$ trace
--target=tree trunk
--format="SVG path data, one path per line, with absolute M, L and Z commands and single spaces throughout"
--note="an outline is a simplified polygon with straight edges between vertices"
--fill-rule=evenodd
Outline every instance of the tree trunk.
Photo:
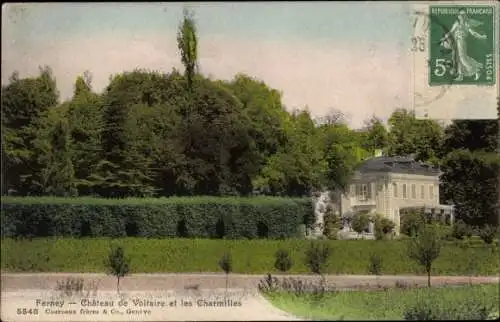
M 229 274 L 226 273 L 225 293 L 225 298 L 227 297 L 228 285 L 229 278 Z
M 429 268 L 427 269 L 428 281 L 428 286 L 430 289 L 431 285 L 431 269 Z
M 120 278 L 118 275 L 117 280 L 117 293 L 121 292 L 119 290 L 119 288 Z

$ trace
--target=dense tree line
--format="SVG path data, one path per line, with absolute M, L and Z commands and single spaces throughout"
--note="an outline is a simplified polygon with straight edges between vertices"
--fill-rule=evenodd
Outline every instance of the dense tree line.
M 60 102 L 56 81 L 49 67 L 42 67 L 38 77 L 20 78 L 16 72 L 2 88 L 2 194 L 33 195 L 125 197 L 130 196 L 247 195 L 255 193 L 286 196 L 305 196 L 317 189 L 345 187 L 354 168 L 379 149 L 390 155 L 414 155 L 419 160 L 441 166 L 443 171 L 442 201 L 456 204 L 459 217 L 470 224 L 481 225 L 487 222 L 498 224 L 495 209 L 497 201 L 497 179 L 500 164 L 497 152 L 498 121 L 456 121 L 445 128 L 433 120 L 417 120 L 411 111 L 396 109 L 386 125 L 374 116 L 362 129 L 351 129 L 338 111 L 333 109 L 325 118 L 314 119 L 307 109 L 288 111 L 282 102 L 281 92 L 248 75 L 239 74 L 229 81 L 209 79 L 198 72 L 196 26 L 192 17 L 186 12 L 177 37 L 184 74 L 174 69 L 170 73 L 136 70 L 113 76 L 102 94 L 93 92 L 91 74 L 86 72 L 75 80 L 73 97 L 68 101 Z

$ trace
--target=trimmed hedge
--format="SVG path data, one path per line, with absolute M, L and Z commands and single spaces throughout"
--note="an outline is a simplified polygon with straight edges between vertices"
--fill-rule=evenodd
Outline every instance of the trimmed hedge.
M 81 239 L 61 238 L 41 238 L 30 240 L 3 239 L 1 245 L 1 269 L 13 272 L 105 272 L 104 261 L 112 244 L 123 246 L 127 257 L 131 257 L 131 269 L 133 273 L 178 272 L 220 272 L 218 261 L 224 253 L 231 251 L 234 273 L 261 274 L 278 273 L 274 267 L 276 250 L 281 249 L 287 250 L 295 263 L 288 274 L 310 273 L 305 264 L 305 253 L 311 241 L 297 239 L 277 240 L 222 240 L 173 238 L 165 239 L 125 238 L 116 239 L 92 238 Z M 323 242 L 328 244 L 332 252 L 325 269 L 325 274 L 369 274 L 370 255 L 377 254 L 382 260 L 381 274 L 425 274 L 422 268 L 408 258 L 406 252 L 406 241 L 392 240 L 383 241 L 367 240 L 328 240 Z M 433 265 L 432 275 L 497 275 L 500 268 L 499 251 L 492 247 L 477 247 L 465 249 L 447 242 L 441 251 L 440 256 Z
M 2 199 L 1 232 L 2 237 L 44 237 L 53 236 L 76 237 L 152 237 L 243 238 L 283 238 L 300 236 L 299 225 L 312 223 L 314 219 L 314 211 L 311 199 L 272 198 L 266 197 L 238 198 L 198 197 L 186 198 L 151 198 L 111 199 L 89 198 L 29 198 L 7 197 Z

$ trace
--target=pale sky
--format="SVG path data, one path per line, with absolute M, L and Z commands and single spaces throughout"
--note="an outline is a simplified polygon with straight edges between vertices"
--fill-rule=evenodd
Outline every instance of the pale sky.
M 352 125 L 357 126 L 374 114 L 385 119 L 396 107 L 409 107 L 409 83 L 410 63 L 409 46 L 411 31 L 409 4 L 405 2 L 265 2 L 233 3 L 187 3 L 194 12 L 198 27 L 199 45 L 199 64 L 203 74 L 222 79 L 230 79 L 240 72 L 259 78 L 283 93 L 283 102 L 289 109 L 309 107 L 313 115 L 322 115 L 332 107 L 348 114 Z M 7 4 L 2 6 L 2 83 L 6 82 L 13 71 L 18 70 L 21 77 L 37 75 L 40 65 L 49 65 L 54 71 L 62 99 L 70 98 L 76 77 L 88 69 L 92 73 L 94 90 L 100 91 L 107 85 L 110 75 L 139 68 L 158 70 L 168 72 L 174 67 L 182 69 L 176 43 L 177 28 L 182 18 L 183 3 L 49 3 L 45 4 Z

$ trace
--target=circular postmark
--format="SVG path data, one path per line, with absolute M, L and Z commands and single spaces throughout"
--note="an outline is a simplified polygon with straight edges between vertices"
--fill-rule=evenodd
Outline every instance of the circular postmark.
M 440 27 L 444 34 L 449 33 L 449 28 L 438 20 L 429 15 L 429 13 L 422 10 L 413 10 L 412 15 L 412 20 L 413 34 L 411 48 L 414 57 L 414 61 L 417 53 L 429 50 L 428 46 L 429 40 L 429 34 L 431 23 Z M 431 86 L 426 82 L 424 89 L 419 89 L 415 88 L 415 82 L 413 89 L 413 100 L 414 108 L 424 107 L 442 98 L 453 85 L 453 81 L 446 84 Z M 430 61 L 428 57 L 425 61 L 425 74 L 430 68 Z M 414 82 L 416 77 L 415 63 L 414 63 L 413 74 Z M 450 63 L 446 62 L 445 66 L 450 69 L 453 69 Z M 442 47 L 442 51 L 449 50 Z

